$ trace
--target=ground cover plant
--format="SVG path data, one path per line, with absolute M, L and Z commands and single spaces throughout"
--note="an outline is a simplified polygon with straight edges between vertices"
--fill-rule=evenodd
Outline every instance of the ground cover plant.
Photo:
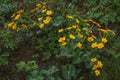
M 115 27 L 112 31 L 109 26 L 110 25 L 111 19 L 109 19 L 106 24 L 104 20 L 103 24 L 100 20 L 104 18 L 96 18 L 88 16 L 87 15 L 88 12 L 86 12 L 86 17 L 82 15 L 80 10 L 85 9 L 88 5 L 91 6 L 91 5 L 87 3 L 92 3 L 96 1 L 90 2 L 88 0 L 84 1 L 80 0 L 69 0 L 71 1 L 65 0 L 47 0 L 43 1 L 39 0 L 19 1 L 12 1 L 8 0 L 8 4 L 4 3 L 5 4 L 16 6 L 16 10 L 15 7 L 9 8 L 14 12 L 11 12 L 9 16 L 2 16 L 4 20 L 2 25 L 0 37 L 0 80 L 87 80 L 114 80 L 119 80 L 119 62 L 120 52 L 119 50 L 120 38 Z M 114 24 L 116 23 L 118 28 L 119 20 L 114 17 Z M 80 4 L 76 2 L 83 2 L 85 6 L 82 5 L 82 9 L 80 9 Z M 117 16 L 119 13 L 116 12 L 115 16 Z M 101 1 L 100 3 L 105 3 L 105 1 Z M 93 14 L 95 12 L 90 10 Z M 110 12 L 104 14 L 109 14 Z M 101 11 L 105 11 L 101 9 Z M 110 65 L 114 63 L 114 65 Z M 91 7 L 88 8 L 92 9 Z M 2 9 L 6 10 L 5 8 Z M 4 14 L 7 15 L 8 13 Z

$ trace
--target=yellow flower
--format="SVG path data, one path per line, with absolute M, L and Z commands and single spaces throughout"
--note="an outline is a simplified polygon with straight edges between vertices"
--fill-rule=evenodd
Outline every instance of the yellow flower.
M 35 22 L 34 21 L 33 26 L 36 26 L 37 23 Z
M 74 25 L 71 27 L 75 29 L 78 27 Z
M 64 42 L 66 39 L 66 37 L 64 36 L 60 38 L 59 38 L 58 42 Z
M 97 43 L 95 42 L 96 43 L 92 43 L 91 47 L 93 48 L 97 47 Z
M 45 13 L 46 11 L 46 9 L 44 9 L 43 8 L 42 13 Z
M 41 8 L 38 7 L 34 9 L 36 10 L 34 11 L 37 11 Z
M 58 31 L 59 33 L 63 32 L 63 29 L 59 29 Z
M 88 20 L 90 21 L 94 24 L 96 24 L 98 23 L 92 20 Z
M 78 32 L 78 36 L 81 38 L 83 38 L 83 35 L 82 34 Z
M 15 17 L 16 14 L 14 14 L 16 13 L 12 14 L 11 18 Z
M 27 29 L 27 25 L 23 24 L 22 23 L 22 27 Z
M 10 28 L 11 28 L 14 23 L 15 22 L 11 22 L 7 25 L 9 29 Z
M 90 26 L 90 24 L 88 23 L 85 25 Z
M 82 28 L 82 30 L 87 30 L 87 28 Z
M 47 6 L 43 6 L 42 9 L 45 9 L 46 7 Z
M 36 6 L 40 8 L 41 6 L 41 4 L 36 4 Z
M 24 10 L 20 10 L 16 13 L 19 14 L 20 14 L 24 12 Z
M 64 36 L 62 38 L 64 42 L 66 39 L 66 37 Z
M 77 21 L 75 22 L 79 24 L 79 20 L 78 19 L 74 20 Z
M 34 8 L 33 10 L 29 11 L 32 13 L 36 11 Z
M 79 43 L 77 43 L 77 47 L 80 48 L 82 47 L 82 45 L 79 41 Z
M 74 40 L 75 38 L 76 37 L 72 34 L 70 34 L 69 37 L 70 39 Z
M 89 37 L 87 38 L 88 42 L 92 42 L 94 39 L 91 37 Z
M 59 38 L 58 42 L 63 42 L 63 39 L 61 38 Z
M 62 46 L 64 46 L 68 44 L 66 42 L 62 42 Z
M 89 22 L 89 20 L 82 20 L 85 22 Z
M 42 3 L 45 5 L 46 5 L 46 2 Z
M 65 28 L 68 30 L 72 29 L 72 27 L 67 27 L 69 28 Z
M 95 24 L 99 27 L 100 27 L 102 26 L 98 23 Z
M 100 61 L 98 61 L 97 64 L 98 68 L 102 68 L 103 66 L 102 62 Z
M 70 15 L 67 15 L 68 20 L 69 19 L 70 19 L 74 18 Z
M 42 21 L 46 24 L 47 24 L 51 21 L 51 17 L 49 16 L 47 16 L 45 20 Z
M 108 29 L 107 32 L 110 32 L 114 35 L 116 35 L 114 31 Z
M 91 61 L 92 62 L 96 62 L 98 60 L 96 58 L 92 58 Z
M 12 27 L 12 28 L 14 31 L 17 27 L 15 23 Z
M 41 23 L 39 26 L 41 29 L 44 28 L 45 24 L 44 26 L 44 23 Z
M 97 49 L 101 49 L 105 46 L 104 45 L 103 43 L 98 43 L 97 47 L 99 48 Z
M 95 64 L 92 69 L 93 70 L 97 69 L 99 67 Z
M 96 39 L 96 36 L 92 35 L 93 38 Z
M 38 21 L 41 21 L 42 19 L 42 17 L 40 17 L 39 16 Z
M 102 38 L 101 41 L 105 43 L 107 42 L 107 39 L 106 38 Z
M 104 33 L 107 33 L 107 30 L 98 28 L 98 30 Z
M 48 15 L 52 15 L 53 12 L 50 10 L 49 10 L 45 13 Z
M 78 32 L 80 32 L 81 30 L 78 26 L 76 30 Z
M 21 14 L 17 14 L 19 15 L 16 15 L 14 19 L 16 20 L 20 18 Z
M 95 70 L 95 75 L 98 76 L 100 75 L 100 71 L 99 70 Z

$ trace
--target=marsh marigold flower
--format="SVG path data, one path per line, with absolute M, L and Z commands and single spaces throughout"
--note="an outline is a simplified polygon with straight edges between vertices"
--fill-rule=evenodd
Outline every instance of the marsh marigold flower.
M 63 32 L 63 29 L 59 29 L 58 31 L 59 33 Z
M 27 29 L 27 25 L 23 24 L 22 23 L 22 27 Z
M 47 16 L 45 20 L 42 21 L 46 24 L 47 24 L 51 21 L 51 17 L 49 16 Z
M 85 37 L 79 32 L 78 31 L 78 36 L 81 38 Z
M 33 26 L 37 26 L 35 25 L 37 24 L 34 20 L 33 25 Z
M 67 15 L 68 20 L 69 19 L 72 19 L 73 18 L 72 15 Z
M 82 30 L 87 30 L 87 28 L 82 28 Z
M 76 29 L 77 32 L 80 32 L 81 30 L 78 26 Z
M 98 76 L 100 75 L 100 71 L 99 70 L 95 70 L 95 75 Z
M 72 27 L 68 27 L 65 29 L 70 30 L 72 29 Z
M 97 69 L 99 67 L 95 64 L 92 69 L 93 70 Z
M 90 24 L 88 23 L 85 25 L 90 26 Z
M 45 9 L 46 8 L 45 4 L 43 7 L 42 5 L 42 9 Z
M 96 43 L 92 43 L 91 47 L 94 48 L 98 47 L 97 46 L 97 43 L 95 42 Z
M 42 19 L 42 17 L 40 17 L 39 16 L 38 21 L 41 21 Z
M 97 49 L 101 49 L 105 46 L 104 45 L 103 43 L 98 43 L 97 47 L 99 48 Z
M 98 31 L 100 31 L 104 33 L 107 33 L 107 30 L 99 28 L 98 27 Z
M 82 45 L 79 41 L 77 44 L 78 49 L 79 48 L 83 47 L 82 46 Z
M 41 6 L 41 4 L 36 4 L 36 6 L 40 8 Z
M 92 35 L 93 38 L 96 39 L 96 36 Z
M 74 20 L 77 21 L 75 22 L 79 24 L 79 20 L 78 19 Z
M 74 40 L 75 38 L 76 37 L 72 34 L 70 34 L 69 37 L 70 39 Z
M 42 13 L 45 13 L 47 9 L 44 9 L 43 8 Z
M 11 28 L 14 23 L 15 22 L 11 22 L 7 25 L 9 29 L 10 28 Z
M 16 15 L 14 19 L 16 20 L 20 18 L 21 14 L 17 14 L 19 15 Z
M 87 38 L 88 42 L 92 42 L 94 39 L 91 37 L 89 37 Z
M 62 42 L 62 46 L 64 46 L 68 44 L 66 42 Z
M 82 20 L 85 22 L 89 22 L 89 20 Z
M 103 66 L 102 62 L 100 61 L 98 61 L 97 64 L 98 68 L 102 68 Z
M 27 25 L 23 24 L 22 23 L 22 27 L 27 29 Z
M 16 30 L 17 27 L 15 23 L 12 27 L 13 30 Z
M 76 29 L 78 27 L 75 25 L 73 25 L 72 28 Z
M 19 14 L 20 14 L 24 12 L 23 8 L 22 10 L 20 10 L 16 13 Z
M 106 38 L 102 38 L 101 41 L 105 43 L 107 42 L 107 39 Z
M 15 17 L 16 14 L 14 14 L 16 13 L 12 14 L 11 18 Z
M 96 62 L 98 60 L 95 58 L 91 58 L 91 62 Z
M 50 10 L 49 10 L 45 13 L 48 15 L 52 15 L 53 12 Z
M 58 41 L 59 42 L 63 42 L 67 39 L 66 38 L 65 36 L 61 37 L 60 37 Z
M 41 23 L 39 26 L 41 29 L 44 28 L 44 23 Z

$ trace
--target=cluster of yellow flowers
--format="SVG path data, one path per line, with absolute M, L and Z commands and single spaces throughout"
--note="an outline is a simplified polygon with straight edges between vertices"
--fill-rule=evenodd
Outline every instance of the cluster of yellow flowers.
M 113 33 L 111 34 L 116 35 L 115 32 L 109 29 L 106 29 L 98 28 L 98 31 L 100 31 L 106 34 L 107 33 Z
M 116 33 L 111 30 L 107 29 L 103 29 L 101 28 L 102 26 L 98 23 L 92 20 L 84 20 L 85 24 L 86 23 L 89 27 L 91 22 L 92 23 L 94 24 L 98 27 L 98 31 L 100 31 L 104 33 L 108 33 L 111 32 L 114 36 L 115 34 Z
M 104 44 L 107 43 L 108 40 L 107 39 L 103 37 L 102 39 L 101 37 L 101 42 L 97 43 L 97 42 L 92 42 L 93 41 L 94 41 L 95 38 L 91 37 L 87 37 L 89 38 L 87 39 L 90 43 L 91 41 L 92 43 L 91 46 L 92 48 L 96 48 L 100 49 L 104 48 Z
M 74 25 L 71 27 L 66 27 L 68 28 L 64 29 L 63 28 L 58 30 L 59 33 L 61 33 L 65 31 L 73 29 L 76 30 L 77 34 L 80 38 L 83 38 L 83 35 L 79 32 L 81 31 L 80 28 Z M 70 34 L 69 33 L 68 38 L 73 41 L 74 40 L 76 39 L 76 35 L 74 34 Z M 79 42 L 75 45 L 79 48 L 83 47 L 82 46 L 82 43 L 80 42 Z M 61 42 L 62 37 L 60 37 L 58 41 L 58 42 L 62 43 Z M 62 46 L 66 46 L 67 44 L 67 42 L 65 42 L 65 45 L 61 44 Z
M 79 26 L 80 20 L 77 18 L 74 19 L 76 20 L 74 20 L 76 24 L 74 25 L 68 26 L 68 27 L 64 29 L 62 28 L 58 30 L 59 33 L 63 33 L 65 31 L 69 32 L 67 31 L 71 30 L 71 31 L 75 30 L 75 33 L 73 35 L 72 33 L 68 34 L 69 35 L 65 37 L 68 39 L 68 37 L 71 41 L 75 40 L 77 37 L 78 35 L 79 37 L 79 38 L 83 39 L 84 36 L 83 35 L 81 32 L 83 30 L 84 31 L 88 29 L 86 28 L 80 28 Z M 81 48 L 82 46 L 82 42 L 77 41 L 79 42 L 76 43 L 76 47 Z M 71 15 L 67 15 L 66 18 L 69 19 L 73 19 L 74 17 Z M 59 40 L 63 37 L 60 37 L 58 41 L 59 43 L 60 41 Z M 66 45 L 62 45 L 61 43 L 62 46 L 66 46 L 67 44 L 67 43 L 66 41 Z
M 76 44 L 77 49 L 78 48 L 82 48 L 83 47 L 84 49 L 84 46 L 87 48 L 86 46 L 90 47 L 87 49 L 102 49 L 106 46 L 104 45 L 108 42 L 107 35 L 106 37 L 107 33 L 111 33 L 115 35 L 115 33 L 113 31 L 100 28 L 103 27 L 98 23 L 92 20 L 84 20 L 82 21 L 81 19 L 81 21 L 77 18 L 75 18 L 71 15 L 67 15 L 66 18 L 68 21 L 69 27 L 64 28 L 60 28 L 58 31 L 58 33 L 61 33 L 59 34 L 64 35 L 64 37 L 60 37 L 58 41 L 61 45 L 66 47 L 71 45 L 67 45 L 68 43 L 71 44 Z M 97 58 L 93 58 L 92 57 L 91 62 L 95 63 L 94 64 L 92 68 L 92 70 L 94 70 L 96 76 L 99 76 L 101 72 L 100 72 L 99 68 L 100 70 L 103 66 L 103 63 L 99 60 L 95 59 Z M 93 23 L 96 27 L 97 25 L 97 32 L 101 34 L 100 35 L 98 34 L 99 35 L 94 34 L 94 28 L 89 26 L 92 26 Z M 70 21 L 72 22 L 69 22 Z M 88 46 L 89 45 L 91 46 Z
M 100 70 L 97 69 L 101 69 L 103 67 L 103 63 L 102 62 L 98 60 L 94 57 L 95 58 L 91 58 L 91 62 L 95 62 L 94 63 L 92 70 L 94 70 L 96 76 L 99 76 L 100 74 Z
M 38 12 L 36 11 L 43 13 L 41 14 L 46 14 L 44 15 L 46 16 L 44 20 L 43 17 L 38 17 L 37 20 L 42 23 L 39 24 L 39 28 L 42 28 L 40 29 L 44 28 L 45 25 L 49 23 L 50 23 L 51 19 L 52 19 L 51 16 L 53 13 L 51 10 L 47 10 L 46 3 L 45 2 L 42 4 L 36 4 L 36 8 L 30 11 L 31 13 Z M 35 20 L 33 23 L 33 26 L 36 26 L 37 24 L 37 22 Z
M 89 22 L 90 24 L 90 22 L 94 24 L 99 27 L 102 27 L 100 24 L 92 20 L 84 20 L 84 22 L 85 22 L 90 26 Z
M 38 12 L 39 13 L 40 11 L 40 15 L 37 15 L 37 20 L 33 21 L 33 24 L 31 25 L 35 26 L 38 25 L 40 29 L 41 27 L 41 29 L 44 28 L 45 25 L 49 23 L 50 23 L 50 22 L 52 18 L 51 16 L 53 13 L 51 10 L 47 9 L 45 1 L 44 3 L 38 4 L 36 4 L 36 8 L 31 10 L 30 11 L 31 14 L 36 14 Z M 9 23 L 8 22 L 8 26 L 7 24 L 8 28 L 12 28 L 13 30 L 17 30 L 17 31 L 21 29 L 19 28 L 22 28 L 27 29 L 28 27 L 26 24 L 28 23 L 21 23 L 21 21 L 19 25 L 18 26 L 20 27 L 17 27 L 17 24 L 20 22 L 16 21 L 19 19 L 24 11 L 23 9 L 21 10 L 20 10 L 12 15 L 11 18 L 13 18 L 13 21 Z M 42 15 L 44 16 L 41 16 Z
M 64 36 L 60 38 L 59 38 L 58 42 L 60 42 L 63 46 L 67 45 L 66 41 L 65 43 L 66 37 Z
M 104 44 L 108 42 L 107 38 L 103 37 L 102 36 L 101 40 L 97 40 L 99 39 L 94 35 L 92 34 L 91 29 L 91 27 L 89 30 L 89 26 L 87 27 L 79 27 L 79 25 L 78 25 L 80 22 L 78 18 L 75 19 L 76 24 L 68 27 L 64 29 L 62 28 L 58 30 L 59 33 L 63 33 L 65 31 L 69 30 L 73 30 L 75 31 L 70 34 L 68 34 L 69 36 L 68 35 L 69 39 L 74 40 L 75 40 L 77 36 L 81 39 L 84 39 L 85 42 L 86 39 L 89 43 L 90 41 L 91 47 L 91 48 L 95 48 L 102 49 L 104 48 Z M 98 23 L 92 20 L 86 20 L 82 21 L 86 23 L 87 22 L 93 22 L 91 23 L 98 25 L 96 26 L 100 27 L 102 26 Z M 75 45 L 80 48 L 81 48 L 83 44 L 82 45 L 83 41 L 82 43 L 80 42 L 79 42 Z M 75 18 L 71 15 L 67 15 L 66 18 L 68 19 L 72 19 Z M 112 32 L 111 30 L 107 30 L 107 31 Z M 89 33 L 88 34 L 86 33 L 88 30 Z M 66 45 L 61 45 L 64 46 Z M 89 36 L 90 35 L 92 36 Z M 67 43 L 66 44 L 67 46 Z
M 22 10 L 20 10 L 15 13 L 10 17 L 13 18 L 13 21 L 9 23 L 8 23 L 7 27 L 8 25 L 8 28 L 12 28 L 14 30 L 18 29 L 17 28 L 16 20 L 18 20 L 23 12 L 24 12 L 23 8 Z M 25 27 L 26 29 L 26 26 L 22 26 Z

